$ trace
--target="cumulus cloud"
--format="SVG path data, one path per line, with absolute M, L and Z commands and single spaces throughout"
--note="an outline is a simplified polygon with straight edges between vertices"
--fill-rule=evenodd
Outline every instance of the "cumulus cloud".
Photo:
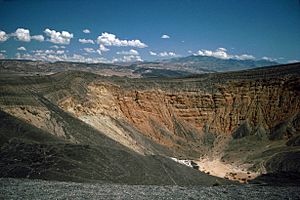
M 265 56 L 261 58 L 263 59 L 261 60 L 265 60 L 273 62 L 277 60 L 277 59 L 272 58 Z
M 169 39 L 171 37 L 168 35 L 164 34 L 160 37 L 163 39 Z
M 148 46 L 142 42 L 141 41 L 137 39 L 133 40 L 122 40 L 116 37 L 116 35 L 109 33 L 105 32 L 98 36 L 97 41 L 98 43 L 103 45 L 106 46 L 128 46 L 140 48 L 144 48 Z
M 32 40 L 30 39 L 36 40 L 41 42 L 44 41 L 44 36 L 42 35 L 38 35 L 30 36 L 30 31 L 27 29 L 22 28 L 18 28 L 15 32 L 8 35 L 4 31 L 0 31 L 0 42 L 2 42 L 6 41 L 9 37 L 9 35 L 15 37 L 17 40 L 25 42 L 29 42 Z
M 32 38 L 30 39 L 36 40 L 40 42 L 43 42 L 44 40 L 44 36 L 42 35 L 35 35 L 30 37 Z
M 0 53 L 0 59 L 5 59 L 7 57 L 2 53 Z
M 48 41 L 56 44 L 70 44 L 70 40 L 73 38 L 73 34 L 66 31 L 58 32 L 54 30 L 51 30 L 47 28 L 47 29 L 44 30 L 44 33 L 49 37 L 51 38 L 46 40 Z
M 7 35 L 6 32 L 0 30 L 0 42 L 5 42 L 9 37 L 8 33 Z
M 152 51 L 149 51 L 149 54 L 153 56 L 157 56 L 157 53 Z
M 25 53 L 26 54 L 16 53 L 15 57 L 18 59 L 35 60 L 52 62 L 61 61 L 76 62 L 89 63 L 110 63 L 112 62 L 106 59 L 107 58 L 99 57 L 89 57 L 77 54 L 68 55 L 64 54 L 58 54 L 40 53 L 37 52 L 33 54 Z
M 63 50 L 55 50 L 49 49 L 51 50 L 33 50 L 32 52 L 36 54 L 34 55 L 39 55 L 39 56 L 43 55 L 56 54 L 63 54 L 66 52 Z
M 216 50 L 220 51 L 227 51 L 227 49 L 222 47 L 221 47 Z
M 125 51 L 117 52 L 117 54 L 122 55 L 139 55 L 139 52 L 133 49 L 132 49 L 128 51 Z
M 83 32 L 84 33 L 88 34 L 89 32 L 90 34 L 90 30 L 88 29 L 84 29 Z
M 255 60 L 255 57 L 252 55 L 247 54 L 243 54 L 241 55 L 235 55 L 234 54 L 233 59 L 242 60 Z
M 58 50 L 57 49 L 56 54 L 64 54 L 66 52 L 63 50 Z
M 97 51 L 101 56 L 102 54 L 102 52 L 106 52 L 110 50 L 111 49 L 106 48 L 103 44 L 101 44 L 99 45 L 99 49 L 97 49 Z
M 94 44 L 94 41 L 90 39 L 79 39 L 79 42 L 83 44 L 89 44 L 87 43 Z
M 112 62 L 116 63 L 117 62 L 141 62 L 144 60 L 140 57 L 142 56 L 136 55 L 124 55 L 123 57 L 119 58 L 114 58 Z
M 177 56 L 176 53 L 172 52 L 168 52 L 168 56 Z
M 215 51 L 207 50 L 200 50 L 196 53 L 199 55 L 204 56 L 208 56 L 224 59 L 229 59 L 230 57 L 227 53 L 226 51 L 228 50 L 224 48 L 219 48 Z
M 288 63 L 295 63 L 300 62 L 300 60 L 289 60 Z
M 99 50 L 105 52 L 109 51 L 110 50 L 103 45 L 101 43 L 99 46 Z
M 102 55 L 102 53 L 100 49 L 97 49 L 96 52 L 100 55 Z
M 37 40 L 35 41 L 43 42 L 44 40 L 44 36 L 42 35 L 37 35 L 31 36 L 30 34 L 30 30 L 22 28 L 18 28 L 15 32 L 10 34 L 12 36 L 16 38 L 14 39 L 25 42 L 30 42 L 32 40 Z
M 178 56 L 176 53 L 172 52 L 166 52 L 168 51 L 161 52 L 157 52 L 149 51 L 149 54 L 153 56 L 164 57 L 174 57 Z
M 92 48 L 84 48 L 83 50 L 88 53 L 95 53 L 96 51 Z
M 256 58 L 252 55 L 245 54 L 239 55 L 232 55 L 227 53 L 227 49 L 225 48 L 219 48 L 215 50 L 216 51 L 201 49 L 203 50 L 198 50 L 194 55 L 206 56 L 218 58 L 223 59 L 229 59 L 246 60 L 253 60 Z
M 18 28 L 12 35 L 16 37 L 17 40 L 26 42 L 30 42 L 31 40 L 30 31 L 28 29 Z
M 22 46 L 20 47 L 18 47 L 17 50 L 22 51 L 26 51 L 26 48 Z
M 141 57 L 136 55 L 126 55 L 128 56 L 123 56 L 123 60 L 126 62 L 138 61 L 141 62 L 143 61 Z

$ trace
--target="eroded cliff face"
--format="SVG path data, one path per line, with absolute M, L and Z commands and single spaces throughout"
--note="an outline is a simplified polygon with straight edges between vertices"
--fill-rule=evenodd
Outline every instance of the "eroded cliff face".
M 91 83 L 88 87 L 88 91 L 84 100 L 79 101 L 72 97 L 72 96 L 62 100 L 59 103 L 60 107 L 65 110 L 73 114 L 81 120 L 90 125 L 94 128 L 102 132 L 109 137 L 127 147 L 141 154 L 148 153 L 153 153 L 141 142 L 136 140 L 136 138 L 132 135 L 135 130 L 130 130 L 126 129 L 125 125 L 119 123 L 123 121 L 127 121 L 125 116 L 122 111 L 118 100 L 116 95 L 121 91 L 119 87 L 115 85 L 104 83 Z
M 121 129 L 117 131 L 114 120 L 126 121 L 147 137 L 156 142 L 183 154 L 181 156 L 198 156 L 212 152 L 219 151 L 216 155 L 223 156 L 219 153 L 226 147 L 229 138 L 240 138 L 251 135 L 256 135 L 262 138 L 277 139 L 288 138 L 292 136 L 291 131 L 283 131 L 275 137 L 272 130 L 283 122 L 289 122 L 299 111 L 300 104 L 299 89 L 296 88 L 300 82 L 298 78 L 273 78 L 268 80 L 258 79 L 259 80 L 230 81 L 221 84 L 215 83 L 213 93 L 200 88 L 185 89 L 175 91 L 164 89 L 159 85 L 155 88 L 138 90 L 125 88 L 114 83 L 106 83 L 99 81 L 91 83 L 88 87 L 88 92 L 85 99 L 80 102 L 71 97 L 60 102 L 60 106 L 65 110 L 73 113 L 81 119 L 99 129 L 103 128 L 113 130 L 115 132 L 107 135 L 118 141 L 122 141 L 127 146 L 135 149 L 137 145 L 132 138 L 123 136 L 125 131 Z
M 23 120 L 29 124 L 35 125 L 34 126 L 52 134 L 61 138 L 68 139 L 71 143 L 76 143 L 76 139 L 66 133 L 62 121 L 53 116 L 53 113 L 45 107 L 39 106 L 20 105 L 22 106 L 0 106 L 0 109 L 7 113 L 11 114 L 11 115 Z
M 125 94 L 125 99 L 129 99 L 132 101 L 123 101 L 121 96 L 121 109 L 133 123 L 139 125 L 139 121 L 134 119 L 138 118 L 142 122 L 149 117 L 156 117 L 157 121 L 161 121 L 161 125 L 165 125 L 167 129 L 172 130 L 171 120 L 170 117 L 175 117 L 188 123 L 199 131 L 207 131 L 220 134 L 230 134 L 241 124 L 246 121 L 252 126 L 262 125 L 264 129 L 269 129 L 282 122 L 290 118 L 298 112 L 299 108 L 299 96 L 295 90 L 291 87 L 300 82 L 286 82 L 283 80 L 274 80 L 270 82 L 251 81 L 242 83 L 236 83 L 234 82 L 224 86 L 219 86 L 219 92 L 214 93 L 196 92 L 169 93 L 165 92 L 153 92 L 149 91 L 143 92 L 132 92 Z

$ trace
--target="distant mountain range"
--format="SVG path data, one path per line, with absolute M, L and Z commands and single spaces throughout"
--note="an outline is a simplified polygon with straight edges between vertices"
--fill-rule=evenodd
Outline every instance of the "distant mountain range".
M 199 69 L 208 70 L 219 71 L 217 72 L 233 71 L 240 70 L 253 68 L 265 66 L 269 66 L 279 64 L 276 62 L 265 60 L 248 60 L 226 59 L 222 59 L 213 57 L 205 56 L 196 56 L 192 55 L 192 56 L 178 58 L 174 58 L 166 62 L 176 64 L 182 64 L 196 70 Z
M 186 57 L 182 57 L 152 62 L 141 62 L 126 64 L 109 64 L 99 63 L 95 64 L 87 63 L 63 62 L 57 62 L 53 63 L 41 61 L 32 61 L 12 60 L 0 60 L 0 72 L 15 72 L 23 74 L 28 74 L 37 73 L 41 74 L 48 73 L 53 73 L 63 71 L 75 70 L 91 72 L 108 76 L 114 75 L 118 76 L 139 77 L 171 77 L 188 76 L 194 74 L 199 74 L 217 72 L 237 71 L 240 70 L 251 69 L 259 67 L 277 65 L 278 63 L 266 60 L 248 60 L 226 59 L 221 59 L 213 57 L 203 56 L 190 56 Z
M 226 59 L 222 59 L 213 57 L 205 56 L 197 56 L 191 55 L 193 56 L 175 58 L 158 61 L 152 62 L 141 62 L 130 65 L 129 67 L 133 69 L 144 77 L 157 76 L 173 76 L 184 75 L 197 74 L 217 72 L 221 72 L 236 71 L 255 68 L 260 67 L 277 65 L 278 63 L 273 61 L 263 60 L 248 60 Z

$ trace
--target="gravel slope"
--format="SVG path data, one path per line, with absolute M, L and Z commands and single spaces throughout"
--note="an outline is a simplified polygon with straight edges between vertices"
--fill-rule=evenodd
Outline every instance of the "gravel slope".
M 81 199 L 157 199 L 155 200 L 164 199 L 239 199 L 291 199 L 300 199 L 300 187 L 276 187 L 253 185 L 227 186 L 205 187 L 198 186 L 194 187 L 166 186 L 153 186 L 135 185 L 103 184 L 80 183 L 47 181 L 16 179 L 0 179 L 0 199 L 74 199 L 72 200 Z

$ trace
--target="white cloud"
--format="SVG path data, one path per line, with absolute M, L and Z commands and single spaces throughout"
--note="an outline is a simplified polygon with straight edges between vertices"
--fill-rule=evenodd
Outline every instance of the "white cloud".
M 103 45 L 101 43 L 99 46 L 99 50 L 105 52 L 109 51 L 110 50 Z
M 106 52 L 110 50 L 111 49 L 106 48 L 103 44 L 101 44 L 99 45 L 99 49 L 97 49 L 97 51 L 101 56 L 102 54 L 102 52 Z
M 96 51 L 99 55 L 103 55 L 102 54 L 101 50 L 97 49 Z
M 48 41 L 56 44 L 70 44 L 70 40 L 73 38 L 73 34 L 66 31 L 58 32 L 54 30 L 51 30 L 47 28 L 47 29 L 44 30 L 44 33 L 49 37 L 51 38 L 46 40 Z
M 247 54 L 244 54 L 240 55 L 234 55 L 233 58 L 239 60 L 255 60 L 255 57 L 252 55 Z
M 36 40 L 40 42 L 44 41 L 44 36 L 42 35 L 35 35 L 30 37 L 32 38 L 30 39 Z
M 133 49 L 132 49 L 128 51 L 125 51 L 117 52 L 117 54 L 122 55 L 139 55 L 139 52 Z
M 15 55 L 17 59 L 36 60 L 52 62 L 61 61 L 77 62 L 88 63 L 110 63 L 112 62 L 106 59 L 107 58 L 99 57 L 88 57 L 77 54 L 70 55 L 62 54 L 52 54 L 38 53 L 30 54 L 28 53 L 24 54 L 16 53 L 16 55 Z
M 142 62 L 143 61 L 141 57 L 136 55 L 130 55 L 126 56 L 122 56 L 124 57 L 122 58 L 128 62 L 137 61 Z
M 66 52 L 63 50 L 58 50 L 57 49 L 56 54 L 64 54 Z
M 7 57 L 2 53 L 0 53 L 0 59 L 5 59 Z
M 96 51 L 92 48 L 84 48 L 83 50 L 88 53 L 95 53 Z
M 42 35 L 38 35 L 30 36 L 30 31 L 27 29 L 22 28 L 18 28 L 15 32 L 10 34 L 10 35 L 15 37 L 17 40 L 25 42 L 29 42 L 32 40 L 30 39 L 36 40 L 41 42 L 44 41 L 44 36 Z M 6 41 L 9 37 L 10 36 L 3 31 L 0 31 L 0 42 L 2 42 Z
M 30 52 L 37 53 L 44 53 L 46 51 L 44 50 L 33 50 Z M 51 51 L 53 51 L 52 49 Z
M 141 62 L 143 61 L 141 57 L 138 55 L 124 55 L 123 57 L 119 58 L 114 58 L 112 62 L 115 62 L 113 63 L 118 62 L 138 62 L 136 61 Z
M 221 47 L 216 50 L 220 51 L 227 51 L 227 49 L 222 47 Z
M 158 54 L 160 57 L 164 57 L 168 56 L 168 52 L 162 52 Z
M 51 50 L 35 50 L 31 51 L 36 54 L 34 55 L 44 56 L 42 55 L 57 54 L 63 54 L 66 52 L 63 50 L 55 50 L 49 49 Z
M 89 32 L 90 34 L 90 30 L 88 29 L 84 29 L 83 32 L 84 33 L 88 34 Z
M 37 35 L 31 36 L 30 34 L 30 30 L 22 28 L 18 28 L 14 33 L 10 34 L 10 35 L 15 37 L 17 40 L 25 42 L 30 42 L 32 38 L 32 40 L 35 40 L 41 42 L 45 41 L 44 40 L 44 36 L 42 35 Z
M 20 53 L 16 53 L 15 56 L 16 59 L 23 59 L 21 54 Z
M 253 60 L 256 58 L 252 55 L 245 54 L 239 55 L 232 55 L 227 53 L 227 49 L 225 48 L 219 48 L 214 51 L 208 50 L 200 50 L 193 54 L 194 55 L 206 56 L 218 58 L 223 59 L 229 59 L 246 60 Z
M 0 50 L 1 53 L 6 53 L 6 50 Z
M 169 56 L 177 56 L 176 53 L 172 52 L 168 52 Z
M 64 49 L 65 49 L 65 46 L 52 45 L 54 46 L 50 46 L 50 48 L 61 49 L 59 48 Z
M 51 46 L 49 47 L 52 48 L 59 49 L 60 47 L 56 45 Z
M 176 53 L 172 52 L 166 52 L 168 51 L 161 52 L 157 52 L 149 51 L 150 55 L 154 56 L 163 57 L 174 57 L 178 56 Z
M 18 47 L 17 50 L 22 51 L 26 51 L 26 48 L 22 46 L 20 47 Z
M 90 39 L 79 39 L 79 42 L 83 44 L 89 44 L 87 43 L 94 44 L 94 41 Z
M 149 51 L 150 55 L 155 56 L 157 55 L 157 53 L 152 51 Z
M 160 37 L 163 39 L 169 39 L 170 37 L 171 36 L 165 34 Z
M 105 32 L 100 35 L 102 36 L 98 36 L 97 41 L 98 43 L 103 45 L 106 46 L 130 46 L 140 48 L 144 48 L 148 46 L 142 42 L 141 41 L 136 39 L 134 40 L 120 40 L 120 39 L 116 37 L 116 35 L 109 33 Z
M 31 40 L 30 31 L 28 29 L 18 28 L 12 35 L 16 37 L 17 40 L 26 42 L 30 42 Z
M 263 59 L 262 60 L 272 61 L 271 62 L 278 60 L 273 58 L 272 58 L 265 56 L 261 58 Z
M 6 32 L 0 30 L 0 42 L 5 42 L 9 37 L 8 33 L 7 35 Z
M 289 60 L 288 63 L 295 63 L 300 62 L 300 60 Z
M 215 51 L 205 50 L 200 50 L 196 53 L 199 55 L 204 56 L 209 56 L 218 58 L 223 59 L 229 59 L 230 57 L 227 53 L 226 51 L 228 51 L 224 48 L 219 48 Z

